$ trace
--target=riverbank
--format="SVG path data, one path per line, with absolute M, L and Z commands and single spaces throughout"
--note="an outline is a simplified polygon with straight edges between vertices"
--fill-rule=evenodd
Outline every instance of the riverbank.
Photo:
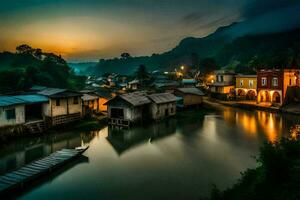
M 300 194 L 299 190 L 300 186 L 299 179 L 300 181 L 300 139 L 300 133 L 298 128 L 293 134 L 286 138 L 283 138 L 276 143 L 269 142 L 264 144 L 260 149 L 260 152 L 256 159 L 258 166 L 255 168 L 251 168 L 241 173 L 241 178 L 231 187 L 222 191 L 215 186 L 212 188 L 211 195 L 209 198 L 199 198 L 205 200 L 237 200 L 241 199 L 245 200 L 260 199 L 293 200 L 300 199 Z
M 280 112 L 283 113 L 298 115 L 300 115 L 300 105 L 296 104 L 285 106 L 280 108 L 278 107 L 272 106 L 269 104 L 257 104 L 256 102 L 246 101 L 224 101 L 208 97 L 204 97 L 203 101 L 204 105 L 208 106 L 209 107 L 213 107 L 228 106 L 242 109 L 249 110 L 259 110 L 276 113 Z

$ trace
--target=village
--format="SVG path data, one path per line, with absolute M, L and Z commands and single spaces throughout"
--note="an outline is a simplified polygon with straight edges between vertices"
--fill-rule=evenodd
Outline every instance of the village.
M 2 132 L 13 133 L 42 133 L 51 128 L 86 118 L 106 120 L 110 126 L 129 127 L 143 121 L 157 121 L 174 116 L 183 109 L 200 108 L 203 103 L 209 104 L 215 102 L 231 106 L 246 107 L 251 107 L 255 109 L 263 109 L 277 112 L 283 108 L 291 106 L 297 111 L 300 95 L 300 69 L 270 69 L 260 70 L 255 74 L 238 74 L 233 71 L 225 70 L 218 70 L 208 74 L 202 74 L 198 71 L 189 69 L 182 65 L 179 70 L 164 72 L 156 71 L 140 76 L 126 76 L 115 74 L 111 74 L 101 77 L 87 77 L 86 88 L 80 91 L 56 88 L 49 88 L 42 86 L 34 86 L 28 91 L 21 94 L 4 96 L 0 96 L 0 127 Z

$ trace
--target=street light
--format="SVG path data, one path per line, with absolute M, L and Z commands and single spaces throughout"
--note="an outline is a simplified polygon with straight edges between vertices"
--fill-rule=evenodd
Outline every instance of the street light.
M 183 66 L 181 66 L 181 70 L 184 70 L 185 67 Z

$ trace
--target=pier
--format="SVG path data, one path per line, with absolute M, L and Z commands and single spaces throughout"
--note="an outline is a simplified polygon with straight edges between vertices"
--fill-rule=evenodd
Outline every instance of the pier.
M 22 167 L 14 171 L 5 174 L 0 176 L 0 196 L 12 190 L 17 189 L 22 189 L 25 184 L 38 179 L 43 175 L 47 174 L 69 162 L 79 156 L 89 148 L 87 147 L 79 147 L 74 149 L 63 149 L 59 151 L 55 152 L 44 158 L 37 160 Z

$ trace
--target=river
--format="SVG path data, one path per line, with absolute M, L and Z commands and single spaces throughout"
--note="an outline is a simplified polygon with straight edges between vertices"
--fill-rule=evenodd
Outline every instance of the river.
M 202 109 L 178 113 L 177 117 L 158 123 L 147 123 L 131 129 L 120 129 L 104 127 L 100 130 L 88 132 L 73 131 L 23 139 L 18 139 L 14 142 L 8 144 L 0 149 L 0 173 L 3 173 L 63 148 L 71 148 L 83 145 L 91 146 L 77 162 L 70 164 L 49 177 L 37 183 L 20 194 L 16 194 L 18 199 L 103 199 L 130 199 L 134 200 L 149 199 L 198 199 L 209 194 L 212 184 L 216 184 L 221 190 L 229 187 L 237 181 L 242 171 L 257 166 L 254 157 L 258 154 L 259 148 L 264 141 L 275 141 L 282 136 L 288 134 L 291 127 L 296 124 L 300 124 L 300 118 L 296 116 L 283 115 L 261 111 L 248 111 L 225 107 L 221 110 Z

